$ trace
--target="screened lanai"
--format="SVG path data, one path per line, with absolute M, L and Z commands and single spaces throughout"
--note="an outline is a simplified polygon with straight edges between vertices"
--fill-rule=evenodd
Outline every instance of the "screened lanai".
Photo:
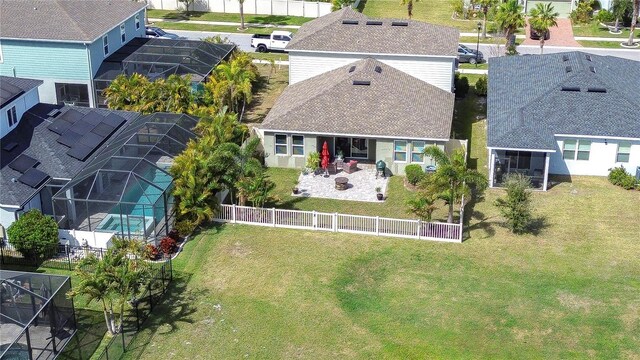
M 192 130 L 198 122 L 197 118 L 181 114 L 156 113 L 151 115 L 143 116 L 131 122 L 110 140 L 103 151 L 98 154 L 83 170 L 53 197 L 55 218 L 61 228 L 91 231 L 113 232 L 124 237 L 149 239 L 166 235 L 173 220 L 173 179 L 168 172 L 174 158 L 184 150 L 189 140 L 196 137 Z

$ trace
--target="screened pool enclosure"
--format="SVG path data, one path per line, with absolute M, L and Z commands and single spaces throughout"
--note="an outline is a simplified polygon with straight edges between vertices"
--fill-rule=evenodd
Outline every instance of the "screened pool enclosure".
M 173 210 L 174 200 L 172 195 L 173 183 L 169 170 L 174 158 L 184 150 L 189 140 L 196 136 L 192 131 L 199 119 L 187 115 L 158 113 L 147 116 L 142 116 L 128 124 L 110 140 L 104 150 L 96 155 L 83 170 L 53 197 L 55 218 L 61 228 L 91 231 L 113 232 L 121 236 L 136 238 L 154 238 L 166 235 L 173 220 Z

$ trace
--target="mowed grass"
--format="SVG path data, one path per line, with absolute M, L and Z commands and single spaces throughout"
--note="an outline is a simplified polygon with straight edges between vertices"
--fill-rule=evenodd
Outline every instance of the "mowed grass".
M 598 48 L 604 48 L 621 49 L 640 50 L 640 47 L 632 48 L 626 48 L 620 45 L 620 43 L 626 43 L 626 40 L 616 41 L 594 41 L 578 40 L 577 42 L 581 44 L 581 45 L 585 47 Z M 637 42 L 636 38 L 633 42 Z
M 263 34 L 271 34 L 273 30 L 272 28 L 258 27 L 249 27 L 243 31 L 239 31 L 237 26 L 217 25 L 196 24 L 167 21 L 162 21 L 152 24 L 166 30 L 175 30 L 198 31 L 229 33 Z M 287 31 L 294 32 L 297 30 L 295 29 L 287 29 Z
M 545 218 L 538 235 L 514 236 L 500 226 L 500 218 L 492 202 L 502 191 L 488 191 L 485 201 L 475 205 L 470 236 L 462 245 L 399 239 L 233 225 L 210 229 L 190 242 L 174 264 L 184 287 L 160 307 L 136 341 L 127 358 L 144 359 L 301 358 L 305 359 L 436 358 L 476 359 L 607 358 L 635 359 L 640 355 L 640 242 L 640 213 L 626 210 L 640 206 L 640 192 L 629 192 L 609 185 L 605 179 L 585 177 L 555 186 L 549 193 L 534 193 L 536 216 Z
M 190 12 L 188 17 L 184 11 L 150 9 L 146 11 L 149 18 L 160 18 L 166 20 L 194 20 L 205 21 L 228 22 L 240 23 L 240 14 L 207 12 Z M 314 19 L 297 16 L 263 15 L 257 15 L 245 14 L 244 16 L 246 24 L 247 23 L 283 25 L 301 25 L 309 21 Z
M 595 37 L 607 37 L 613 38 L 628 39 L 629 35 L 630 28 L 624 28 L 620 23 L 621 33 L 619 34 L 613 34 L 608 31 L 608 28 L 602 27 L 596 20 L 588 24 L 573 24 L 573 32 L 574 36 Z
M 255 64 L 260 74 L 260 78 L 256 85 L 252 101 L 247 107 L 246 112 L 242 121 L 252 126 L 261 123 L 273 106 L 277 99 L 284 90 L 288 84 L 288 66 L 265 64 Z M 268 57 L 262 55 L 273 55 L 282 56 L 287 54 L 277 53 L 249 53 L 250 56 L 263 60 L 271 59 L 278 60 L 278 57 Z

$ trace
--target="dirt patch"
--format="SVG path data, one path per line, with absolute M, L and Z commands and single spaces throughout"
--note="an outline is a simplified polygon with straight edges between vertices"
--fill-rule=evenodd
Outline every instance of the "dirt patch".
M 624 326 L 627 331 L 632 331 L 638 326 L 640 326 L 640 304 L 629 304 L 625 312 L 621 316 L 621 321 L 623 322 Z
M 410 184 L 405 176 L 403 180 L 404 182 L 404 187 L 408 190 L 414 192 L 418 190 L 418 186 Z
M 573 294 L 565 292 L 561 292 L 557 297 L 559 302 L 565 307 L 571 310 L 577 311 L 579 310 L 587 312 L 590 312 L 593 306 L 601 305 L 601 303 L 595 300 L 583 297 Z
M 247 246 L 239 242 L 235 242 L 234 244 L 229 247 L 228 251 L 231 256 L 236 257 L 244 258 L 251 254 L 251 249 Z

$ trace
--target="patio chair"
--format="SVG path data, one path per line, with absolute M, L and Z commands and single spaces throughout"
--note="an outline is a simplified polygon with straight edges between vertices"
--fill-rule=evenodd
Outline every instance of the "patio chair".
M 346 173 L 350 174 L 358 170 L 357 166 L 358 162 L 354 160 L 352 160 L 343 165 L 343 171 Z
M 337 168 L 336 164 L 330 163 L 327 167 L 327 172 L 329 175 L 333 175 L 337 174 Z

